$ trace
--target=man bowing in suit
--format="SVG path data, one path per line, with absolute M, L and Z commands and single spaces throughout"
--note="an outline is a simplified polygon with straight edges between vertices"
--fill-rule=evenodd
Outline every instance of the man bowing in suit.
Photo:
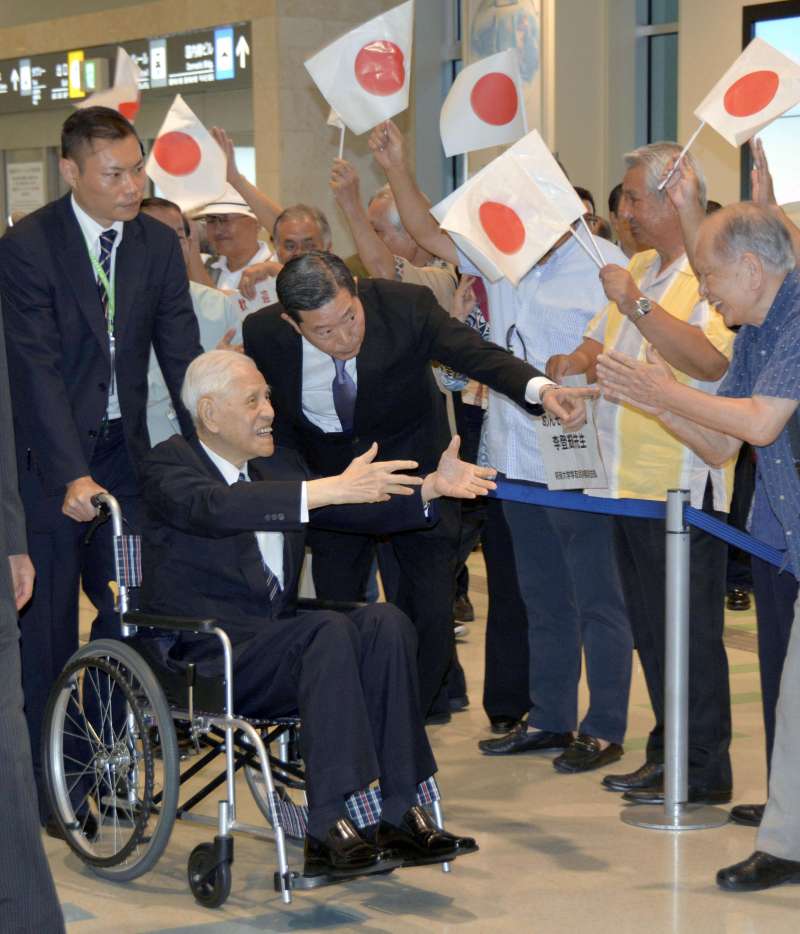
M 374 532 L 421 527 L 433 520 L 431 501 L 444 494 L 471 497 L 490 490 L 493 471 L 459 462 L 452 443 L 435 471 L 423 479 L 396 473 L 416 467 L 414 460 L 375 462 L 375 446 L 335 476 L 311 480 L 295 452 L 275 448 L 272 435 L 273 412 L 269 389 L 252 360 L 230 351 L 211 351 L 195 359 L 187 370 L 182 400 L 196 422 L 197 436 L 190 441 L 176 435 L 156 446 L 144 461 L 144 495 L 142 608 L 151 612 L 216 618 L 232 639 L 234 655 L 234 705 L 239 715 L 284 716 L 300 711 L 309 807 L 309 833 L 306 843 L 306 875 L 354 874 L 386 868 L 381 849 L 396 850 L 407 866 L 442 861 L 476 849 L 474 841 L 441 832 L 415 803 L 417 785 L 436 770 L 423 725 L 418 700 L 415 633 L 408 619 L 389 603 L 367 606 L 346 615 L 328 610 L 296 613 L 296 592 L 303 551 L 303 526 L 309 521 Z M 215 639 L 182 633 L 169 648 L 159 640 L 160 651 L 170 667 L 193 661 L 201 673 L 212 676 L 222 674 L 222 658 Z M 384 807 L 374 846 L 361 838 L 346 817 L 345 798 L 380 777 Z
M 92 631 L 95 638 L 119 633 L 108 582 L 114 575 L 108 530 L 85 545 L 83 523 L 95 516 L 90 497 L 106 489 L 117 497 L 134 529 L 136 524 L 137 463 L 149 447 L 146 418 L 148 360 L 152 343 L 177 408 L 185 366 L 202 350 L 177 235 L 160 222 L 138 213 L 146 181 L 141 143 L 132 125 L 114 110 L 92 106 L 73 113 L 62 126 L 60 172 L 72 192 L 23 219 L 0 240 L 0 291 L 3 299 L 20 487 L 26 514 L 29 548 L 37 576 L 33 599 L 23 614 L 21 630 L 22 669 L 27 719 L 40 795 L 40 816 L 44 823 L 50 813 L 41 781 L 40 731 L 49 689 L 78 644 L 78 582 L 99 612 Z M 184 412 L 185 430 L 192 429 Z
M 521 406 L 542 406 L 573 428 L 585 421 L 584 395 L 596 394 L 592 389 L 566 389 L 551 382 L 533 367 L 483 338 L 439 307 L 428 288 L 381 279 L 356 282 L 342 261 L 330 253 L 310 252 L 287 263 L 277 278 L 279 304 L 252 314 L 243 322 L 244 351 L 253 357 L 270 385 L 277 410 L 275 429 L 278 443 L 298 450 L 314 473 L 333 474 L 376 441 L 384 457 L 418 459 L 421 471 L 431 471 L 450 436 L 443 398 L 434 381 L 430 364 L 436 360 L 509 396 Z M 452 611 L 456 549 L 460 525 L 457 504 L 445 500 L 439 505 L 440 521 L 434 528 L 392 534 L 391 543 L 400 567 L 400 586 L 394 601 L 412 620 L 417 630 L 419 677 L 423 713 L 449 716 L 443 683 L 453 655 Z M 357 534 L 315 533 L 312 540 L 314 580 L 318 596 L 329 599 L 358 599 L 371 558 L 370 539 Z

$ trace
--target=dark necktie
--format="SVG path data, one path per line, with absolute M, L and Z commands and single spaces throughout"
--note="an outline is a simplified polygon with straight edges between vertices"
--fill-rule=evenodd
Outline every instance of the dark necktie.
M 335 366 L 336 374 L 332 384 L 334 406 L 342 427 L 342 432 L 353 432 L 354 416 L 357 388 L 352 378 L 345 369 L 345 361 L 340 359 L 332 358 Z
M 271 602 L 275 603 L 277 597 L 281 591 L 281 586 L 279 580 L 269 567 L 261 554 L 257 537 L 256 538 L 256 545 L 258 549 L 262 564 L 266 577 L 267 588 L 269 597 Z M 249 482 L 249 477 L 244 474 L 244 472 L 239 472 L 239 482 Z
M 98 261 L 105 274 L 107 280 L 110 284 L 111 278 L 111 261 L 113 245 L 118 232 L 114 229 L 109 229 L 101 232 L 100 237 L 100 252 Z M 102 279 L 98 278 L 97 283 L 100 299 L 106 316 L 108 312 L 108 297 L 105 286 Z

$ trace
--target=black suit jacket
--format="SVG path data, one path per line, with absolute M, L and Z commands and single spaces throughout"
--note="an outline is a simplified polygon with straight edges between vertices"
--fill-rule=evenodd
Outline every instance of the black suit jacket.
M 19 469 L 37 472 L 46 493 L 57 494 L 73 479 L 90 474 L 89 464 L 107 405 L 110 359 L 104 315 L 85 240 L 67 195 L 23 219 L 0 239 L 0 291 L 3 299 Z M 116 336 L 116 378 L 126 444 L 134 465 L 150 447 L 146 423 L 147 373 L 151 341 L 186 431 L 192 429 L 178 398 L 187 363 L 202 351 L 184 263 L 176 235 L 167 226 L 144 214 L 125 224 L 115 260 Z
M 264 626 L 265 618 L 290 615 L 295 611 L 298 580 L 304 553 L 304 527 L 300 519 L 301 482 L 310 477 L 297 452 L 278 448 L 272 457 L 252 460 L 248 465 L 251 481 L 270 481 L 228 484 L 195 438 L 189 441 L 177 435 L 155 446 L 142 463 L 145 516 L 142 529 L 142 557 L 143 577 L 139 605 L 149 612 L 218 619 L 235 635 L 237 630 L 245 635 Z M 436 517 L 426 520 L 419 493 L 413 496 L 395 496 L 385 503 L 353 506 L 332 506 L 310 511 L 311 522 L 347 531 L 380 534 L 419 528 Z M 284 587 L 274 606 L 270 604 L 265 575 L 254 531 L 276 531 L 284 533 Z
M 379 279 L 359 281 L 359 295 L 364 308 L 366 331 L 357 360 L 357 395 L 353 436 L 326 434 L 311 423 L 302 412 L 302 346 L 300 337 L 280 316 L 283 309 L 277 304 L 248 316 L 243 324 L 245 350 L 256 362 L 271 387 L 276 413 L 274 426 L 278 442 L 301 452 L 314 472 L 328 474 L 342 470 L 351 458 L 378 441 L 380 459 L 410 458 L 419 461 L 422 472 L 433 470 L 450 438 L 443 398 L 429 366 L 435 360 L 484 383 L 537 413 L 542 409 L 526 405 L 524 395 L 528 380 L 543 373 L 494 344 L 484 341 L 475 331 L 448 315 L 437 303 L 431 291 L 424 287 Z

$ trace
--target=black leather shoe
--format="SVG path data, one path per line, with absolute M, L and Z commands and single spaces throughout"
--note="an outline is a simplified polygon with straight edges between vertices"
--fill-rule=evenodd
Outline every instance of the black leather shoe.
M 755 851 L 749 858 L 737 864 L 722 869 L 717 873 L 716 880 L 720 887 L 729 891 L 754 891 L 761 890 L 785 883 L 800 883 L 800 862 L 778 858 L 762 851 Z
M 469 699 L 467 695 L 461 695 L 463 696 L 449 698 L 449 708 L 451 712 L 459 712 L 469 708 Z
M 732 795 L 731 789 L 715 789 L 699 786 L 688 786 L 688 803 L 697 804 L 725 804 L 731 801 Z M 633 804 L 664 805 L 664 792 L 662 787 L 658 789 L 641 789 L 628 791 L 623 794 L 623 799 Z
M 733 611 L 742 611 L 749 610 L 751 606 L 751 600 L 749 592 L 743 589 L 734 587 L 729 589 L 726 596 L 726 608 Z
M 310 877 L 322 875 L 339 877 L 381 871 L 398 865 L 398 861 L 391 862 L 392 854 L 384 854 L 381 848 L 364 840 L 349 819 L 340 818 L 328 831 L 323 841 L 309 835 L 305 837 L 304 861 L 304 875 Z
M 604 776 L 602 783 L 607 789 L 617 792 L 626 792 L 631 790 L 656 788 L 661 789 L 663 785 L 663 776 L 664 768 L 663 764 L 651 762 L 645 762 L 640 768 L 633 772 L 624 774 L 612 774 Z
M 577 773 L 591 770 L 602 767 L 620 759 L 624 753 L 623 747 L 618 744 L 611 743 L 603 749 L 597 738 L 580 733 L 563 753 L 554 759 L 553 765 L 556 770 L 562 773 Z
M 388 850 L 401 858 L 403 867 L 441 863 L 478 850 L 478 846 L 473 838 L 456 836 L 438 828 L 432 818 L 422 806 L 414 805 L 406 812 L 399 827 L 381 820 L 377 830 L 375 840 L 377 846 Z
M 541 751 L 555 749 L 566 749 L 572 741 L 573 733 L 556 733 L 548 731 L 534 730 L 528 730 L 526 723 L 519 723 L 511 732 L 497 739 L 482 740 L 477 743 L 481 752 L 486 755 L 509 755 L 529 751 Z
M 519 718 L 505 715 L 499 715 L 489 717 L 491 732 L 498 735 L 502 735 L 511 732 L 520 722 Z
M 425 726 L 434 725 L 445 724 L 450 722 L 452 718 L 450 710 L 446 710 L 432 712 L 427 715 L 424 721 Z
M 763 816 L 765 808 L 765 804 L 746 804 L 733 807 L 730 813 L 730 817 L 733 822 L 742 825 L 754 827 L 760 826 Z
M 92 812 L 88 812 L 85 816 L 81 816 L 77 817 L 75 825 L 68 828 L 70 830 L 79 829 L 84 836 L 89 840 L 94 840 L 98 832 L 98 823 L 96 818 Z M 60 823 L 57 821 L 55 816 L 51 814 L 48 818 L 45 824 L 45 831 L 51 838 L 66 840 L 66 835 Z
M 453 604 L 453 619 L 465 623 L 475 621 L 475 616 L 474 609 L 468 595 L 465 594 L 456 598 Z

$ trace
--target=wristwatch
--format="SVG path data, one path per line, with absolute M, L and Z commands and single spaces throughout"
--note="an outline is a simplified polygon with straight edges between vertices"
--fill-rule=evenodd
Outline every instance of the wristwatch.
M 630 318 L 634 323 L 648 314 L 652 309 L 652 301 L 643 295 L 635 300 L 635 310 L 631 313 Z

